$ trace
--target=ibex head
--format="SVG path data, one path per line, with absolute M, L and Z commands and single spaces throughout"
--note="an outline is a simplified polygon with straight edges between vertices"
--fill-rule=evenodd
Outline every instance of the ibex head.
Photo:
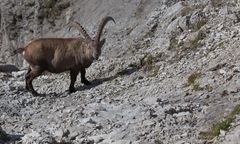
M 89 43 L 88 49 L 89 48 L 92 52 L 92 57 L 96 60 L 98 59 L 101 53 L 101 50 L 106 40 L 104 39 L 100 40 L 100 39 L 103 29 L 107 23 L 109 21 L 113 21 L 115 24 L 115 20 L 112 17 L 108 16 L 104 18 L 103 19 L 100 24 L 98 29 L 96 37 L 93 39 L 92 39 L 81 25 L 77 22 L 73 22 L 72 21 L 71 26 L 75 26 L 80 32 L 83 36 Z

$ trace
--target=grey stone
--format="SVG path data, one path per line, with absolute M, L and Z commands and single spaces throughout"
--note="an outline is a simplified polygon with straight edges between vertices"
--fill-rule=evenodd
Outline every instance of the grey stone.
M 19 71 L 19 69 L 14 65 L 8 64 L 4 64 L 6 65 L 0 65 L 0 72 L 8 72 Z

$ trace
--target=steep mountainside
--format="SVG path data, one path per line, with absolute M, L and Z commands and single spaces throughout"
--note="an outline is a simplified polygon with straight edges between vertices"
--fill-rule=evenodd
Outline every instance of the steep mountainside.
M 42 0 L 6 0 L 0 2 L 1 7 L 0 60 L 0 143 L 59 143 L 90 144 L 94 143 L 105 144 L 115 143 L 128 144 L 132 143 L 179 144 L 189 143 L 194 144 L 212 143 L 217 144 L 237 144 L 240 140 L 240 104 L 240 52 L 239 48 L 240 42 L 240 2 L 236 0 L 150 0 Z M 25 90 L 25 75 L 28 64 L 24 62 L 21 55 L 11 56 L 12 51 L 19 47 L 23 47 L 33 39 L 41 37 L 77 37 L 80 33 L 74 28 L 69 29 L 68 22 L 77 21 L 81 23 L 91 37 L 95 37 L 100 21 L 107 15 L 115 18 L 116 24 L 109 23 L 105 29 L 102 37 L 107 38 L 99 60 L 95 61 L 87 71 L 87 78 L 93 83 L 87 87 L 80 82 L 80 74 L 75 85 L 78 91 L 71 94 L 67 92 L 70 82 L 69 73 L 53 74 L 48 73 L 36 79 L 33 84 L 36 90 L 44 95 L 34 96 Z M 13 65 L 17 66 L 21 70 L 17 71 Z

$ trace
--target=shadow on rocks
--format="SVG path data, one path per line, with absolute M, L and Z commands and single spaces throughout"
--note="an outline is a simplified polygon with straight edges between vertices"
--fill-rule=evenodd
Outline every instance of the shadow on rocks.
M 82 91 L 87 90 L 102 84 L 105 82 L 110 80 L 110 76 L 109 78 L 106 78 L 96 79 L 90 82 L 92 83 L 89 85 L 85 85 L 80 87 L 75 90 L 79 91 Z
M 5 65 L 0 65 L 0 72 L 8 72 L 19 71 L 19 70 L 15 65 L 9 64 L 3 64 Z
M 135 72 L 139 70 L 141 68 L 139 67 L 130 67 L 132 68 L 125 69 L 116 73 L 115 75 L 105 78 L 96 79 L 92 81 L 90 85 L 85 85 L 75 89 L 77 90 L 75 91 L 81 91 L 88 90 L 104 83 L 104 82 L 111 81 L 119 77 L 123 76 L 130 75 Z M 60 93 L 52 92 L 54 93 L 44 94 L 33 94 L 34 97 L 47 97 L 52 98 L 61 97 L 65 97 L 69 95 L 68 89 L 66 92 Z M 27 92 L 29 92 L 25 89 L 22 89 L 22 91 Z
M 4 132 L 0 126 L 0 144 L 9 144 L 14 143 L 21 140 L 21 138 L 25 135 L 15 135 L 7 134 L 5 131 Z
M 105 78 L 96 79 L 92 81 L 90 85 L 85 85 L 79 88 L 77 88 L 77 91 L 80 91 L 87 90 L 102 84 L 107 81 L 111 81 L 119 77 L 123 76 L 130 75 L 139 70 L 141 68 L 139 67 L 130 67 L 132 68 L 125 69 L 121 71 L 116 73 L 115 75 Z

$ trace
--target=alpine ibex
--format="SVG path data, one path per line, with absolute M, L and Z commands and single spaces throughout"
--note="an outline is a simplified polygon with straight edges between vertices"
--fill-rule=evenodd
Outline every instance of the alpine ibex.
M 101 49 L 105 42 L 105 39 L 101 40 L 100 39 L 103 29 L 109 20 L 110 21 L 116 22 L 112 17 L 108 16 L 102 19 L 100 24 L 95 38 L 93 39 L 91 38 L 80 24 L 76 22 L 72 22 L 71 25 L 76 27 L 84 37 L 70 38 L 42 38 L 36 39 L 30 42 L 27 46 L 23 48 L 19 48 L 14 51 L 14 54 L 22 53 L 24 58 L 30 65 L 27 73 L 25 78 L 26 80 L 26 89 L 32 93 L 37 94 L 33 87 L 32 83 L 33 79 L 41 75 L 44 71 L 48 71 L 52 73 L 59 73 L 70 70 L 71 83 L 70 81 L 69 91 L 70 93 L 75 92 L 74 84 L 76 80 L 78 74 L 81 73 L 81 82 L 87 85 L 91 83 L 85 78 L 86 69 L 92 64 L 94 60 L 97 60 L 101 53 Z

